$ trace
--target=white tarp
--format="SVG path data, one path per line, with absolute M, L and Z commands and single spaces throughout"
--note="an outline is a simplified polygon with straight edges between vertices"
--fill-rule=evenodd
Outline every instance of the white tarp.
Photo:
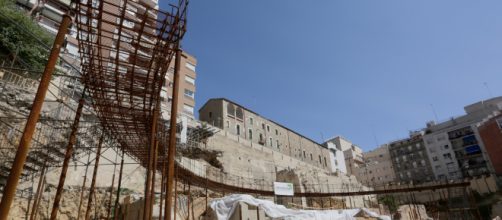
M 390 220 L 392 219 L 388 216 L 379 215 L 364 208 L 358 209 L 332 210 L 294 210 L 286 208 L 282 205 L 278 205 L 271 201 L 265 200 L 257 199 L 249 195 L 235 194 L 215 200 L 211 202 L 210 206 L 217 216 L 218 220 L 225 220 L 229 219 L 240 201 L 244 202 L 250 205 L 256 206 L 265 211 L 266 215 L 274 219 L 295 220 L 302 220 L 306 219 L 319 220 L 356 220 L 354 216 L 363 211 L 368 216 L 378 218 L 384 220 Z

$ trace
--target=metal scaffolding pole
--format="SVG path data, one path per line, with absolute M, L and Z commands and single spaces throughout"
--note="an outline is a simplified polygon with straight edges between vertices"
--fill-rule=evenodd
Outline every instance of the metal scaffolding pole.
M 156 103 L 154 110 L 152 121 L 151 135 L 150 140 L 150 147 L 148 151 L 149 155 L 148 154 L 147 169 L 147 175 L 145 183 L 145 199 L 143 209 L 143 220 L 149 220 L 151 217 L 150 208 L 152 201 L 151 202 L 152 178 L 153 170 L 154 168 L 153 159 L 155 155 L 155 150 L 157 135 L 157 129 L 160 106 L 159 104 L 160 98 Z
M 115 159 L 114 167 L 114 171 L 112 177 L 112 182 L 110 188 L 110 193 L 108 202 L 107 206 L 107 212 L 106 219 L 110 219 L 111 209 L 112 205 L 113 193 L 113 189 L 115 180 L 116 170 L 116 163 L 118 152 L 117 153 Z
M 165 189 L 166 171 L 166 155 L 164 151 L 163 160 L 162 158 L 161 183 L 161 191 L 159 205 L 159 219 L 163 219 L 163 214 L 166 214 L 162 211 L 163 209 L 163 203 L 165 195 Z
M 54 42 L 48 61 L 41 78 L 34 101 L 21 138 L 19 144 L 13 164 L 11 169 L 2 195 L 2 199 L 0 203 L 0 220 L 7 220 L 11 205 L 14 199 L 17 188 L 30 147 L 32 139 L 40 114 L 43 104 L 58 57 L 62 46 L 64 42 L 66 32 L 71 22 L 71 19 L 69 15 L 64 15 Z
M 149 209 L 150 216 L 154 215 L 153 214 L 153 208 L 155 201 L 155 181 L 157 165 L 158 147 L 159 142 L 160 141 L 156 140 L 154 151 L 153 164 L 152 169 L 153 167 L 152 174 L 151 191 L 150 190 L 151 196 L 150 195 L 151 200 Z
M 89 220 L 92 207 L 93 198 L 94 194 L 94 190 L 96 182 L 96 178 L 98 170 L 100 157 L 101 157 L 101 149 L 103 144 L 104 138 L 104 132 L 100 138 L 96 154 L 95 164 L 93 173 L 93 177 L 92 179 L 88 197 L 87 209 L 86 210 L 85 216 L 85 220 Z
M 122 150 L 122 155 L 120 168 L 119 175 L 117 191 L 116 196 L 114 208 L 114 220 L 115 220 L 118 218 L 119 212 L 119 202 L 120 194 L 122 179 L 123 170 L 124 162 L 124 150 Z
M 88 166 L 89 168 L 90 158 L 90 152 L 89 152 L 87 161 L 85 171 L 83 182 L 81 189 L 80 197 L 79 201 L 79 205 L 77 215 L 77 220 L 80 220 L 81 211 L 81 207 L 83 202 L 85 188 L 87 180 Z
M 46 164 L 43 165 L 41 173 L 37 187 L 37 190 L 35 195 L 35 199 L 33 204 L 32 211 L 30 216 L 30 220 L 34 220 L 36 219 L 36 215 L 40 202 L 42 195 L 41 197 L 43 190 L 44 182 L 46 171 Z
M 165 208 L 165 214 L 168 219 L 171 219 L 172 215 L 172 202 L 174 183 L 174 160 L 176 149 L 176 120 L 178 104 L 179 82 L 181 55 L 182 52 L 178 45 L 176 51 L 175 66 L 175 70 L 173 80 L 173 90 L 171 110 L 170 125 L 169 131 L 168 160 L 168 172 Z
M 59 181 L 57 188 L 55 197 L 50 218 L 52 220 L 56 220 L 59 208 L 59 204 L 63 193 L 65 181 L 69 163 L 74 151 L 74 145 L 76 141 L 76 137 L 83 108 L 85 104 L 85 97 L 86 89 L 85 87 L 82 93 L 76 112 L 71 132 L 67 146 Z

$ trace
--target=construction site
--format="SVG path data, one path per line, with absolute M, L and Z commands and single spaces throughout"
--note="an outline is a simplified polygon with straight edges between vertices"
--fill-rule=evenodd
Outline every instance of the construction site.
M 65 6 L 53 44 L 43 46 L 48 53 L 43 71 L 22 68 L 3 62 L 0 67 L 0 220 L 21 219 L 228 219 L 236 220 L 283 219 L 484 219 L 501 213 L 499 181 L 496 176 L 430 181 L 422 183 L 404 182 L 381 184 L 367 184 L 350 174 L 337 171 L 333 160 L 329 159 L 330 149 L 227 99 L 210 99 L 200 111 L 199 119 L 183 115 L 184 107 L 179 97 L 183 97 L 180 84 L 187 80 L 180 77 L 180 71 L 192 62 L 182 47 L 183 37 L 190 28 L 187 13 L 190 6 L 187 0 L 172 1 L 168 8 L 159 9 L 158 2 L 151 0 L 80 0 L 57 5 Z M 71 57 L 62 47 L 69 42 L 78 46 L 78 59 Z M 25 35 L 34 35 L 28 30 L 21 30 Z M 490 207 L 488 215 L 484 213 L 488 203 Z M 492 197 L 480 199 L 487 192 Z M 31 4 L 26 0 L 16 4 Z M 229 130 L 237 127 L 237 132 Z

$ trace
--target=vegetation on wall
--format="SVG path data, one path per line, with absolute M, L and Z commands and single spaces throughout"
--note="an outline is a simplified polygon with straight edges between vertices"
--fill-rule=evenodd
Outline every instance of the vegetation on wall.
M 9 64 L 15 59 L 14 66 L 26 69 L 41 71 L 43 70 L 47 61 L 48 51 L 45 47 L 45 45 L 51 45 L 54 38 L 51 34 L 41 27 L 23 11 L 18 9 L 13 0 L 0 0 L 0 59 L 4 60 Z
M 380 198 L 379 197 L 379 202 L 386 206 L 388 209 L 390 213 L 395 213 L 398 209 L 398 205 L 395 199 L 392 195 L 386 195 Z

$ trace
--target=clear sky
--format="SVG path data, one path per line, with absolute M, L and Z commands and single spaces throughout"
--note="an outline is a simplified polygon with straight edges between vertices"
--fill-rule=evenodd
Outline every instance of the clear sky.
M 440 121 L 462 114 L 464 105 L 502 94 L 502 0 L 477 1 L 467 0 L 422 0 L 418 1 L 384 0 L 190 0 L 188 31 L 183 42 L 183 48 L 198 59 L 197 74 L 196 109 L 200 108 L 209 98 L 226 97 L 258 113 L 319 142 L 335 135 L 342 135 L 367 150 L 395 139 L 407 137 L 408 131 L 424 127 L 426 122 L 435 119 L 433 107 Z

